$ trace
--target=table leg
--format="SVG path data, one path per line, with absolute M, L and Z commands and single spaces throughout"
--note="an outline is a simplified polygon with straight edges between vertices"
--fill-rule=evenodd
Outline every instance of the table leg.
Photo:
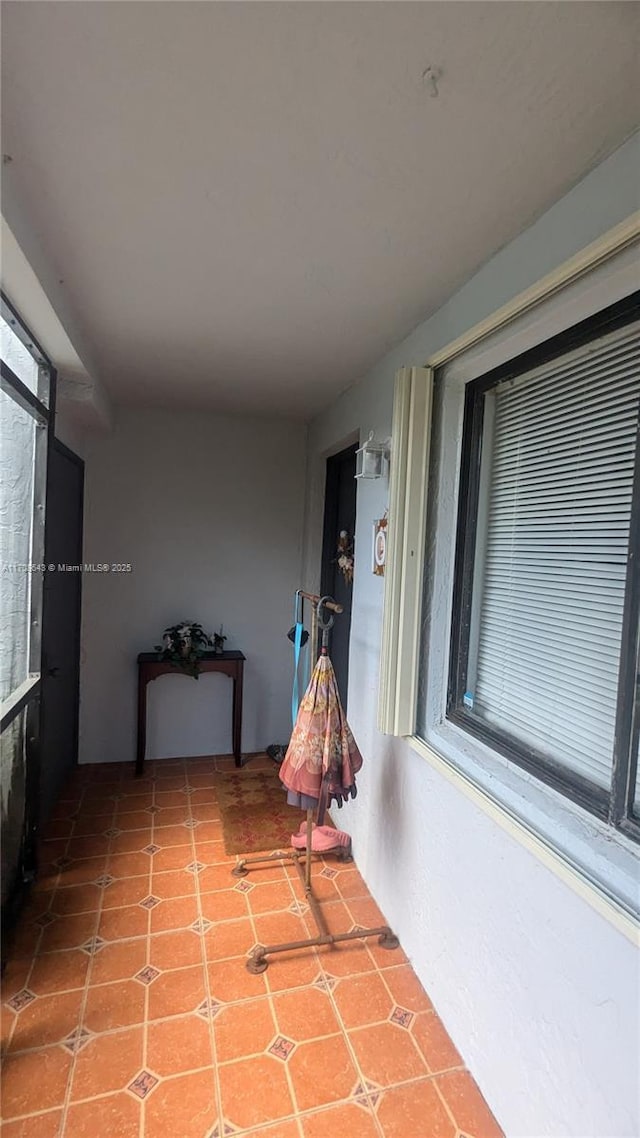
M 138 708 L 137 731 L 137 743 L 135 773 L 136 777 L 140 777 L 143 773 L 146 748 L 146 696 L 147 684 L 145 679 L 139 674 L 138 683 Z
M 242 693 L 243 680 L 242 667 L 237 669 L 233 679 L 232 743 L 235 762 L 235 766 L 239 768 L 242 764 L 241 751 L 241 734 L 243 691 Z

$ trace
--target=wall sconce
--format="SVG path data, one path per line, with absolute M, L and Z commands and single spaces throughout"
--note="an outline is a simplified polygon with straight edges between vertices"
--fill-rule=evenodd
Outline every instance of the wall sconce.
M 377 479 L 388 475 L 389 463 L 389 438 L 383 442 L 374 441 L 374 431 L 371 431 L 367 440 L 356 452 L 356 469 L 355 478 Z

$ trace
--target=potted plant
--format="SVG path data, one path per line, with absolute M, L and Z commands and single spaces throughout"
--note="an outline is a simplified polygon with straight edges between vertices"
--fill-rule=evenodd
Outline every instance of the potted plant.
M 206 634 L 199 623 L 184 621 L 164 629 L 162 644 L 155 646 L 155 650 L 160 654 L 162 659 L 167 661 L 184 670 L 195 678 L 199 675 L 199 660 L 208 649 L 213 647 L 215 652 L 220 652 L 225 639 L 221 634 L 214 634 L 213 638 Z

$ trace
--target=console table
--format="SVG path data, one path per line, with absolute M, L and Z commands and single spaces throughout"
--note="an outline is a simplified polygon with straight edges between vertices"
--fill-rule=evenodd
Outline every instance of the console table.
M 232 723 L 232 746 L 236 767 L 241 766 L 241 739 L 244 655 L 238 651 L 225 651 L 221 653 L 205 652 L 199 660 L 199 672 L 220 672 L 230 677 L 233 682 Z M 137 746 L 135 772 L 137 777 L 143 774 L 146 746 L 147 688 L 148 683 L 162 675 L 168 674 L 189 675 L 183 669 L 159 658 L 157 653 L 150 652 L 138 654 L 138 705 Z

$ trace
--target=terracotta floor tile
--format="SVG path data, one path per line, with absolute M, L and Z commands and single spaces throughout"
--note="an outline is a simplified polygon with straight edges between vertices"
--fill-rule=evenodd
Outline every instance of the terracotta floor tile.
M 176 897 L 161 901 L 151 910 L 150 919 L 150 930 L 152 934 L 177 929 L 187 929 L 199 916 L 195 895 L 188 897 Z
M 331 933 L 338 934 L 352 931 L 354 924 L 358 923 L 353 918 L 347 905 L 341 900 L 323 902 L 322 907 L 322 912 L 328 928 Z
M 143 1054 L 144 1032 L 142 1025 L 131 1029 L 100 1035 L 90 1040 L 77 1055 L 71 1086 L 71 1102 L 93 1097 L 100 1094 L 124 1090 L 137 1074 L 143 1066 Z
M 352 1061 L 344 1036 L 337 1035 L 301 1044 L 289 1056 L 288 1065 L 299 1109 L 303 1111 L 337 1102 L 350 1096 L 359 1082 L 359 1075 Z
M 352 922 L 363 927 L 376 928 L 388 924 L 382 912 L 370 896 L 369 898 L 350 898 L 347 903 L 350 912 L 352 916 Z
M 95 985 L 130 979 L 147 964 L 147 941 L 145 937 L 135 940 L 116 941 L 105 945 L 93 958 L 90 976 L 90 984 Z
M 125 907 L 105 910 L 102 914 L 98 926 L 98 935 L 107 941 L 143 936 L 147 935 L 149 923 L 149 913 L 147 909 L 137 905 L 131 905 Z
M 103 890 L 103 911 L 116 908 L 121 908 L 138 904 L 150 894 L 150 874 L 117 879 Z
M 145 1129 L 144 1138 L 189 1138 L 207 1138 L 216 1124 L 218 1109 L 213 1070 L 180 1076 L 161 1082 L 153 1091 L 145 1102 Z M 170 1128 L 166 1125 L 170 1119 Z
M 44 929 L 38 952 L 44 952 L 79 947 L 95 934 L 98 921 L 98 913 L 94 912 L 74 914 L 55 921 Z
M 245 957 L 248 951 L 254 943 L 253 927 L 248 917 L 233 921 L 226 921 L 214 924 L 204 937 L 207 960 L 211 962 L 233 957 Z
M 210 770 L 197 773 L 195 769 L 189 771 L 189 785 L 195 789 L 208 788 L 213 788 L 215 781 L 216 773 L 213 768 Z
M 36 958 L 33 970 L 29 979 L 29 989 L 37 995 L 42 996 L 62 991 L 82 988 L 85 982 L 90 959 L 86 953 L 80 950 L 73 949 L 53 952 L 45 954 Z
M 503 1132 L 498 1125 L 472 1077 L 466 1070 L 440 1075 L 435 1081 L 457 1123 L 458 1128 L 466 1133 L 471 1138 L 504 1138 Z
M 221 1098 L 221 1110 L 225 1119 L 237 1128 L 247 1128 L 269 1123 L 292 1114 L 293 1108 L 288 1082 L 282 1061 L 270 1056 L 260 1056 L 222 1066 L 219 1071 Z
M 395 1024 L 387 1023 L 351 1030 L 349 1036 L 361 1070 L 365 1078 L 381 1086 L 390 1086 L 396 1083 L 417 1078 L 427 1073 L 423 1059 L 408 1030 Z
M 111 855 L 107 860 L 105 872 L 118 879 L 128 877 L 148 875 L 152 867 L 152 860 L 150 855 L 143 852 Z
M 165 1077 L 203 1068 L 212 1068 L 213 1056 L 209 1023 L 195 1014 L 149 1024 L 147 1042 L 147 1064 L 156 1074 Z
M 145 828 L 122 832 L 118 836 L 111 839 L 109 854 L 114 855 L 126 853 L 135 853 L 140 851 L 152 842 L 152 829 L 150 825 Z
M 60 1047 L 50 1047 L 39 1051 L 17 1053 L 8 1057 L 3 1066 L 2 1093 L 2 1113 L 5 1120 L 27 1113 L 35 1108 L 44 1111 L 63 1105 L 73 1057 Z M 33 1088 L 37 1088 L 35 1098 Z
M 202 963 L 202 950 L 200 937 L 190 930 L 185 931 L 181 930 L 156 935 L 149 938 L 149 964 L 161 970 L 167 970 L 185 967 Z
M 337 887 L 341 895 L 345 899 L 364 898 L 369 898 L 369 891 L 359 871 L 355 868 L 341 869 L 336 880 Z
M 223 845 L 223 837 L 221 825 L 218 821 L 209 821 L 198 819 L 200 824 L 193 832 L 197 842 L 219 842 Z
M 212 963 L 207 965 L 211 995 L 215 1000 L 221 1003 L 227 1003 L 268 994 L 265 978 L 265 973 L 257 975 L 249 973 L 242 958 L 235 959 Z
M 63 916 L 85 912 L 93 912 L 98 909 L 102 901 L 102 889 L 93 884 L 85 883 L 85 884 L 63 887 L 56 890 L 51 902 L 51 910 L 59 916 Z
M 384 980 L 391 992 L 393 999 L 401 1006 L 414 1012 L 428 1011 L 432 1009 L 432 1004 L 410 965 L 402 965 L 396 968 L 387 969 L 384 973 Z
M 261 914 L 285 910 L 295 901 L 296 897 L 287 880 L 283 878 L 279 881 L 256 884 L 248 895 L 250 909 L 255 914 Z
M 351 1103 L 338 1105 L 303 1118 L 302 1123 L 304 1138 L 325 1138 L 329 1135 L 342 1138 L 379 1138 L 379 1132 L 373 1115 L 369 1107 Z M 410 1138 L 418 1138 L 417 1132 Z M 404 1137 L 409 1138 L 408 1134 Z
M 102 796 L 90 797 L 85 796 L 80 804 L 76 804 L 75 809 L 77 809 L 79 818 L 85 819 L 96 818 L 108 818 L 106 825 L 100 826 L 97 832 L 103 832 L 103 830 L 108 828 L 114 815 L 114 808 L 117 808 L 119 804 L 114 801 L 110 801 Z
M 270 991 L 274 993 L 309 985 L 322 973 L 318 957 L 313 949 L 284 953 L 270 957 L 267 972 L 263 974 L 268 978 L 267 982 Z
M 158 788 L 155 793 L 154 804 L 160 807 L 162 810 L 175 808 L 184 810 L 189 808 L 188 798 L 184 793 L 178 790 L 174 790 L 164 789 L 162 783 L 158 783 Z
M 109 839 L 102 834 L 75 838 L 71 838 L 68 844 L 66 854 L 73 859 L 88 859 L 97 857 L 106 856 L 109 849 Z
M 187 865 L 194 861 L 193 848 L 189 845 L 170 846 L 166 848 L 161 848 L 154 854 L 152 860 L 152 869 L 154 873 L 169 871 L 185 870 Z M 162 846 L 162 842 L 158 840 L 158 835 L 156 832 L 153 843 L 157 846 Z
M 152 816 L 144 809 L 142 810 L 125 812 L 118 814 L 116 821 L 113 823 L 114 827 L 126 833 L 139 830 L 149 830 L 152 823 Z
M 69 886 L 90 883 L 105 872 L 107 861 L 106 855 L 89 857 L 66 866 L 60 873 L 58 884 L 62 886 Z
M 213 840 L 223 839 L 223 828 L 217 808 L 211 805 L 197 804 L 191 805 L 191 816 L 198 824 L 198 828 L 202 825 L 210 826 L 210 832 L 213 836 Z
M 115 817 L 119 818 L 122 814 L 146 810 L 154 804 L 154 795 L 152 790 L 143 793 L 129 794 L 124 797 L 115 803 L 116 809 Z
M 463 1066 L 463 1060 L 457 1051 L 445 1029 L 443 1024 L 435 1012 L 425 1012 L 417 1015 L 411 1027 L 411 1031 L 417 1043 L 429 1070 L 433 1073 L 445 1071 L 450 1068 Z
M 213 1019 L 217 1062 L 223 1063 L 264 1052 L 278 1034 L 268 999 L 257 999 L 224 1007 Z
M 311 935 L 304 920 L 295 914 L 284 911 L 279 913 L 254 916 L 254 920 L 258 942 L 264 945 L 286 943 L 305 940 Z
M 367 938 L 367 948 L 379 970 L 385 970 L 405 964 L 409 963 L 408 959 L 401 946 L 394 949 L 383 948 L 378 943 L 377 938 Z
M 185 799 L 184 805 L 172 807 L 161 807 L 158 813 L 154 814 L 153 822 L 155 829 L 171 826 L 182 825 L 190 816 L 190 809 Z
M 271 1126 L 261 1127 L 257 1130 L 246 1131 L 242 1138 L 300 1138 L 300 1132 L 296 1121 L 290 1119 L 278 1122 Z M 335 1138 L 350 1138 L 345 1134 L 341 1135 L 336 1135 Z
M 331 902 L 342 902 L 342 898 L 337 887 L 337 881 L 322 877 L 316 874 L 312 880 L 314 895 L 319 900 L 325 905 Z M 301 887 L 299 883 L 296 883 L 295 879 L 291 879 L 296 896 L 301 896 Z M 349 927 L 354 923 L 351 918 L 349 922 Z
M 151 893 L 163 901 L 172 897 L 191 897 L 195 895 L 197 882 L 196 874 L 190 872 L 186 869 L 170 869 L 170 872 L 151 874 Z
M 73 832 L 73 837 L 78 837 L 95 836 L 103 834 L 107 830 L 114 825 L 113 819 L 114 815 L 112 810 L 110 813 L 98 814 L 90 814 L 78 817 L 75 822 Z
M 455 1138 L 456 1130 L 443 1105 L 432 1080 L 421 1080 L 385 1091 L 377 1108 L 377 1117 L 386 1138 L 406 1138 L 410 1135 L 418 1138 Z
M 61 838 L 70 838 L 74 830 L 75 818 L 50 818 L 46 828 L 42 836 L 42 841 L 56 841 Z
M 8 1049 L 12 1031 L 17 1020 L 17 1015 L 13 1010 L 5 1005 L 0 1006 L 0 1054 L 3 1056 Z
M 196 805 L 210 806 L 215 810 L 218 817 L 220 816 L 220 812 L 216 797 L 214 793 L 213 785 L 214 779 L 213 774 L 209 783 L 205 786 L 199 786 L 194 783 L 189 775 L 189 785 L 193 787 L 192 793 L 189 796 L 192 807 Z
M 341 1026 L 338 1021 L 331 1001 L 326 992 L 312 987 L 290 992 L 283 992 L 273 996 L 273 1004 L 280 1032 L 289 1039 L 299 1042 L 340 1032 Z
M 154 829 L 154 843 L 164 848 L 162 849 L 179 846 L 188 846 L 191 851 L 192 837 L 192 830 L 182 825 L 172 825 L 170 826 L 158 827 Z
M 133 980 L 125 980 L 88 988 L 84 1020 L 84 1026 L 95 1033 L 99 1033 L 142 1023 L 144 1018 L 145 992 L 143 985 Z
M 161 974 L 149 987 L 148 1019 L 150 1020 L 194 1012 L 207 997 L 203 965 L 199 965 Z
M 5 968 L 0 979 L 0 998 L 3 1003 L 25 987 L 32 968 L 32 959 L 10 955 L 6 962 Z
M 232 867 L 229 863 L 209 865 L 199 874 L 199 886 L 201 894 L 220 890 L 227 890 L 236 885 L 238 879 L 234 878 L 231 872 Z
M 223 841 L 209 840 L 201 839 L 199 832 L 202 827 L 200 827 L 194 832 L 195 838 L 197 859 L 202 862 L 207 866 L 218 864 L 224 864 L 232 867 L 236 862 L 236 855 L 226 854 Z
M 248 903 L 245 895 L 232 889 L 201 895 L 201 906 L 203 916 L 212 922 L 238 919 L 249 915 Z
M 2 1138 L 58 1138 L 62 1114 L 60 1109 L 17 1121 L 6 1123 L 2 1126 Z
M 387 1020 L 393 1008 L 394 1003 L 379 973 L 371 972 L 341 979 L 333 991 L 333 996 L 345 1027 L 349 1029 Z
M 139 1138 L 140 1122 L 140 1105 L 129 1093 L 120 1093 L 84 1103 L 72 1104 L 69 1108 L 64 1134 L 66 1138 L 96 1138 L 103 1135 L 112 1138 Z
M 363 941 L 359 939 L 331 946 L 323 946 L 318 948 L 318 957 L 324 971 L 328 974 L 336 977 L 347 976 L 374 971 L 376 966 Z

